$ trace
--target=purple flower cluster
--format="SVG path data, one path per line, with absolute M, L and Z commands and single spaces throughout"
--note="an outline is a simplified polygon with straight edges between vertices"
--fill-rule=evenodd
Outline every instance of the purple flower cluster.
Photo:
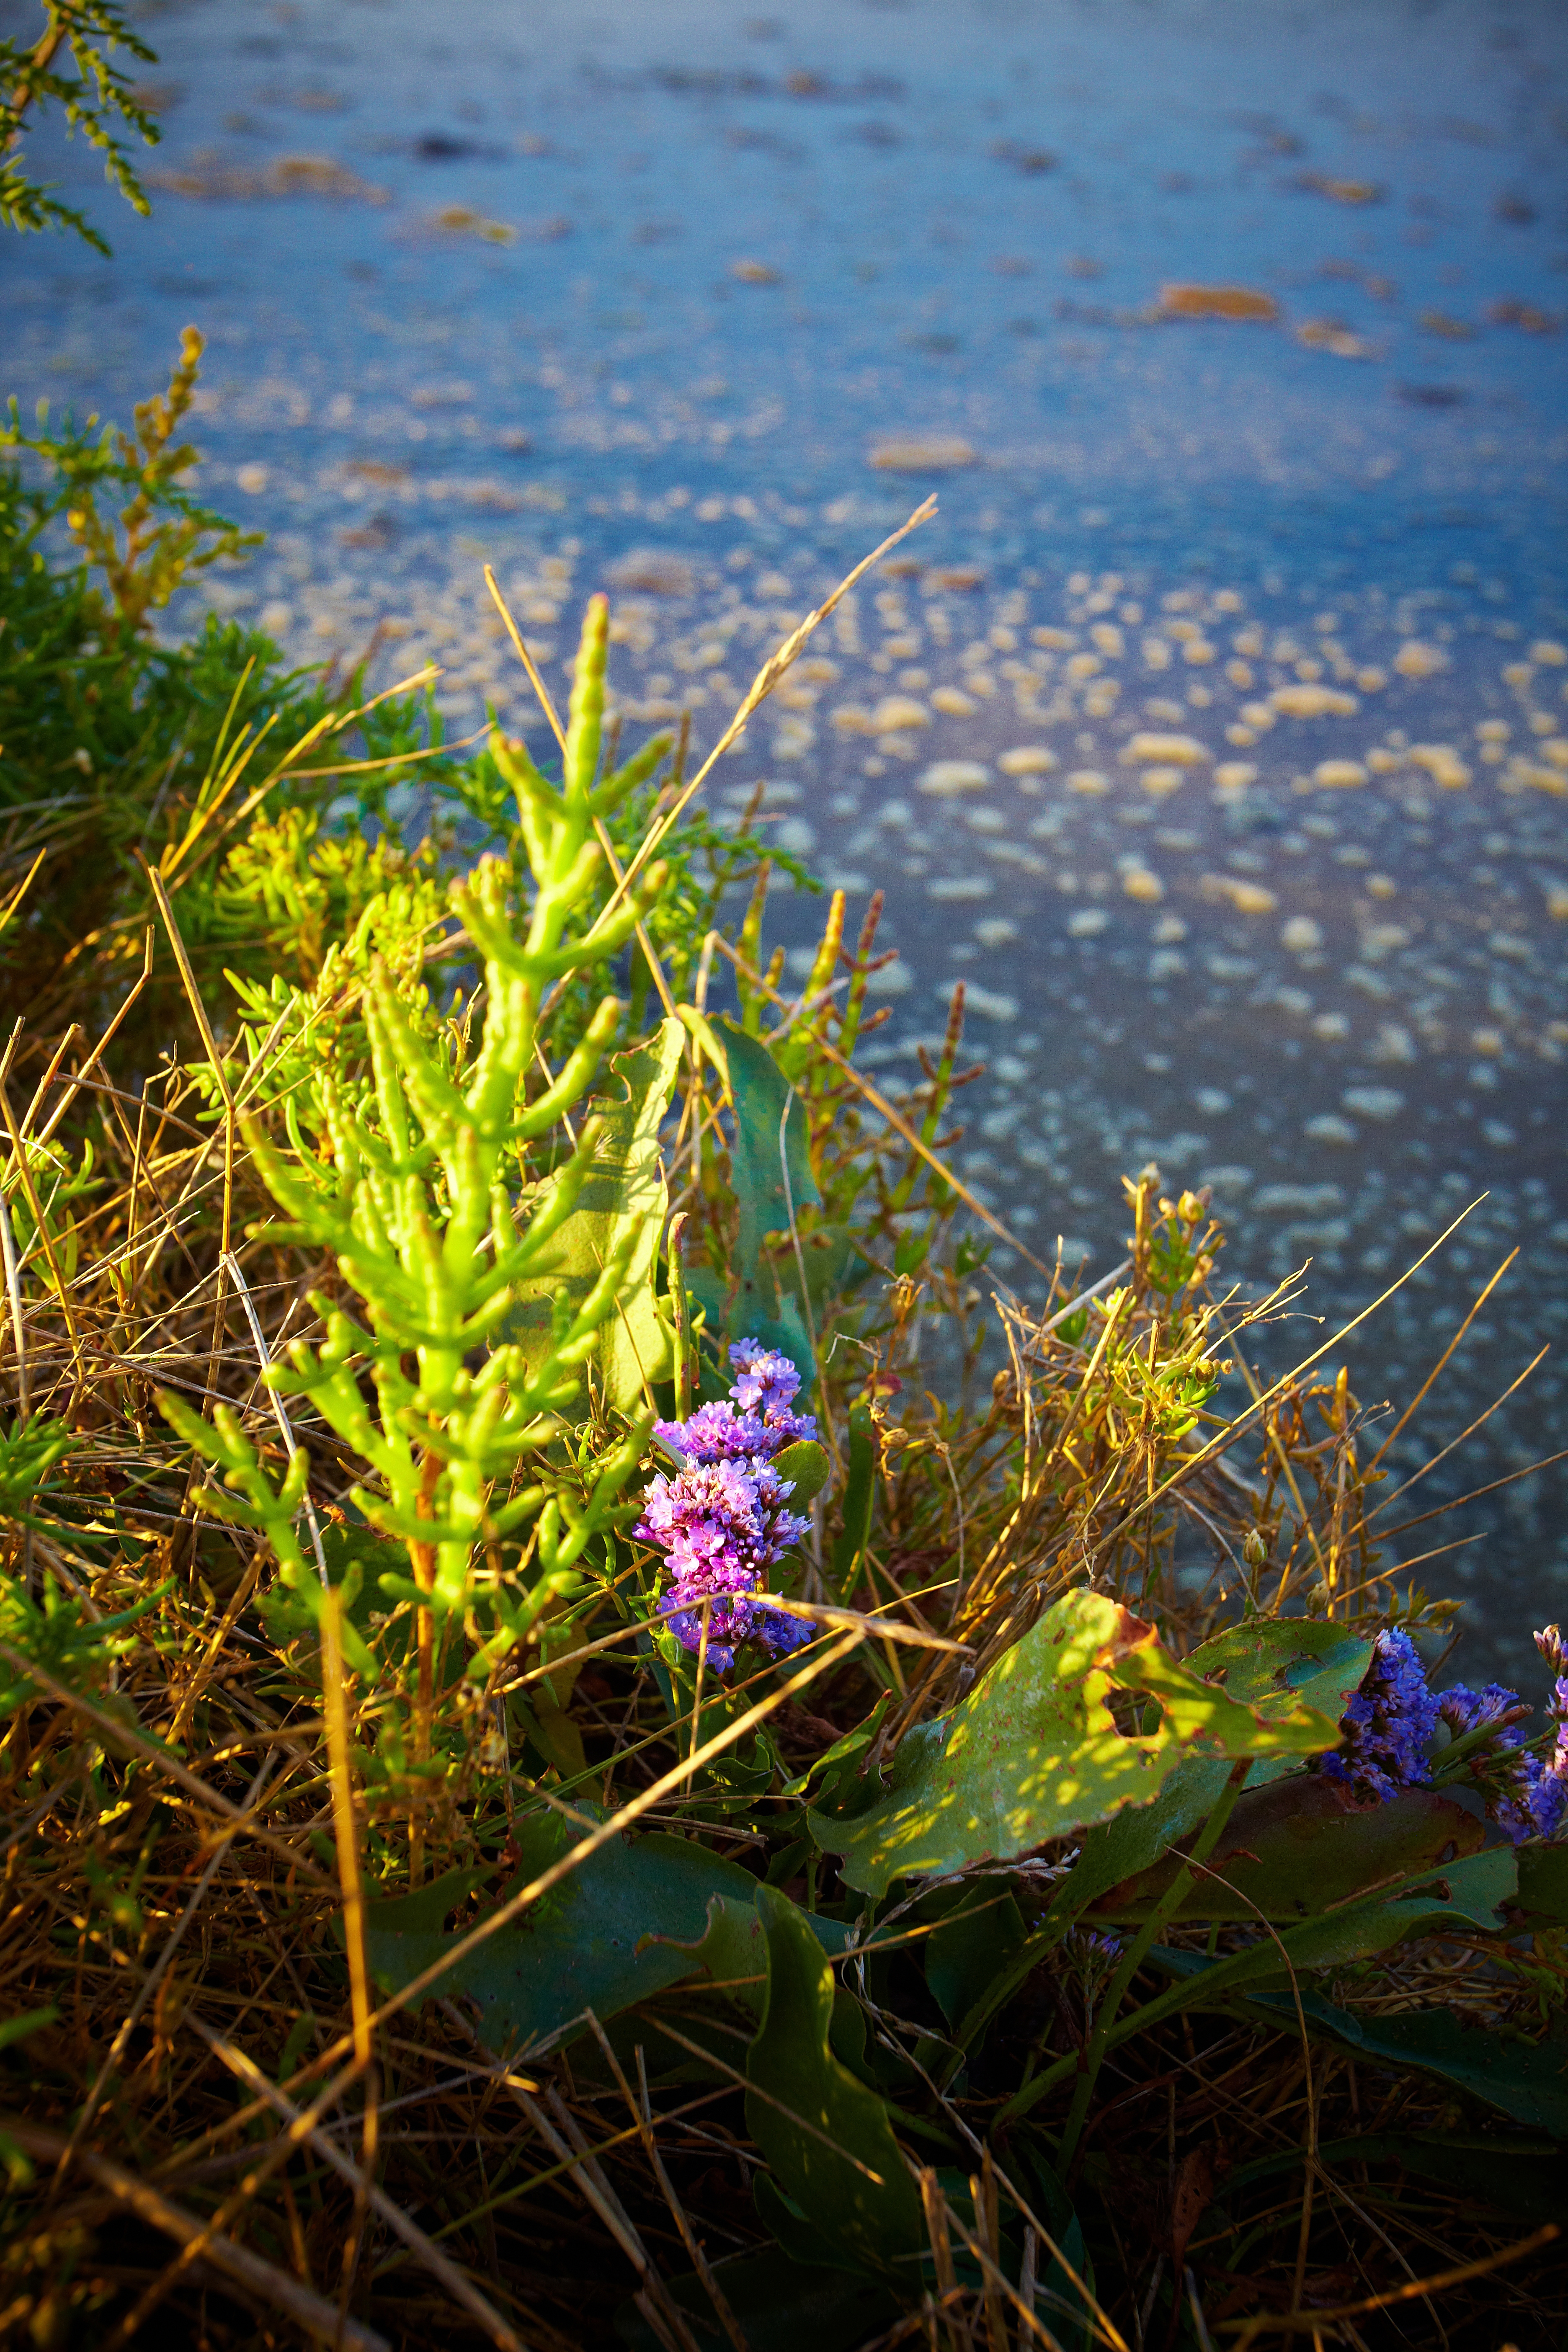
M 1471 1769 L 1489 1815 L 1516 1843 L 1532 1835 L 1549 1835 L 1561 1821 L 1568 1797 L 1568 1782 L 1554 1768 L 1555 1759 L 1522 1752 L 1523 1725 L 1531 1711 L 1513 1691 L 1493 1683 L 1477 1694 L 1462 1685 L 1442 1694 L 1439 1715 L 1456 1740 L 1469 1732 L 1490 1727 L 1490 1736 L 1470 1756 Z
M 1398 1629 L 1379 1633 L 1369 1668 L 1342 1718 L 1342 1748 L 1323 1756 L 1319 1769 L 1327 1776 L 1349 1783 L 1362 1800 L 1385 1801 L 1405 1787 L 1429 1782 L 1432 1775 L 1426 1753 L 1438 1721 L 1437 1703 L 1427 1687 L 1423 1664 L 1408 1634 Z
M 1124 1947 L 1122 1938 L 1107 1932 L 1080 1930 L 1073 1931 L 1076 1945 L 1088 1966 L 1112 1963 L 1121 1958 Z
M 787 1358 L 747 1339 L 731 1346 L 729 1356 L 738 1376 L 731 1385 L 731 1400 L 704 1405 L 684 1423 L 658 1423 L 655 1435 L 683 1465 L 672 1478 L 658 1473 L 649 1483 L 637 1534 L 666 1552 L 669 1580 L 665 1598 L 679 1612 L 667 1621 L 688 1651 L 700 1652 L 707 1601 L 707 1662 L 718 1675 L 730 1671 L 738 1643 L 753 1639 L 776 1654 L 797 1647 L 814 1636 L 810 1622 L 757 1603 L 749 1597 L 766 1587 L 770 1571 L 809 1524 L 784 1507 L 795 1486 L 773 1468 L 773 1458 L 785 1445 L 816 1436 L 816 1420 L 793 1410 L 800 1376 Z
M 1554 1744 L 1550 1768 L 1558 1778 L 1568 1782 L 1568 1643 L 1555 1622 L 1536 1633 L 1533 1639 L 1554 1680 L 1552 1693 L 1547 1703 L 1553 1727 Z
M 1465 1759 L 1489 1816 L 1517 1843 L 1531 1836 L 1551 1836 L 1568 1813 L 1568 1645 L 1554 1624 L 1533 1637 L 1555 1678 L 1548 1710 L 1553 1728 L 1553 1750 L 1545 1757 L 1526 1750 L 1523 1727 L 1531 1711 L 1515 1692 L 1493 1683 L 1478 1692 L 1458 1685 L 1436 1697 L 1429 1691 L 1421 1661 L 1409 1636 L 1397 1629 L 1378 1634 L 1373 1663 L 1342 1719 L 1342 1748 L 1320 1759 L 1322 1773 L 1350 1784 L 1363 1801 L 1386 1801 L 1406 1787 L 1430 1784 L 1434 1776 L 1429 1751 L 1440 1722 L 1454 1741 L 1482 1729 L 1488 1734 Z

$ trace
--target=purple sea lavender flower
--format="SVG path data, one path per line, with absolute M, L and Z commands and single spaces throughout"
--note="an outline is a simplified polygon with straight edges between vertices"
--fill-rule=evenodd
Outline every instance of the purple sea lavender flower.
M 758 1414 L 738 1412 L 729 1400 L 704 1404 L 684 1423 L 655 1423 L 655 1434 L 688 1463 L 705 1463 L 770 1456 L 780 1445 Z
M 1477 1732 L 1486 1734 L 1461 1761 L 1485 1802 L 1488 1815 L 1517 1843 L 1531 1836 L 1551 1836 L 1568 1816 L 1568 1645 L 1554 1624 L 1533 1637 L 1556 1680 L 1547 1708 L 1555 1732 L 1552 1754 L 1544 1759 L 1527 1749 L 1523 1727 L 1531 1711 L 1516 1692 L 1493 1683 L 1478 1692 L 1458 1685 L 1436 1698 L 1427 1687 L 1422 1664 L 1409 1636 L 1399 1629 L 1378 1634 L 1373 1663 L 1342 1719 L 1342 1748 L 1320 1759 L 1319 1770 L 1352 1787 L 1360 1799 L 1385 1801 L 1406 1787 L 1431 1783 L 1433 1774 L 1426 1752 L 1440 1721 L 1457 1740 Z
M 769 1451 L 778 1451 L 783 1444 L 816 1437 L 815 1418 L 796 1413 L 791 1409 L 800 1386 L 800 1375 L 793 1362 L 779 1351 L 766 1349 L 753 1339 L 744 1339 L 731 1346 L 729 1358 L 740 1376 L 731 1384 L 731 1394 L 744 1413 L 761 1413 L 765 1428 L 778 1433 Z
M 1537 1832 L 1537 1785 L 1542 1778 L 1542 1767 L 1536 1757 L 1521 1753 L 1524 1723 L 1531 1711 L 1517 1693 L 1495 1683 L 1478 1692 L 1459 1685 L 1440 1695 L 1437 1716 L 1457 1739 L 1477 1730 L 1489 1729 L 1490 1737 L 1469 1755 L 1469 1769 L 1490 1818 L 1504 1829 L 1515 1843 Z
M 1079 1948 L 1086 1960 L 1103 1964 L 1119 1960 L 1123 1951 L 1123 1940 L 1111 1933 L 1079 1929 L 1075 1932 Z
M 795 1485 L 779 1475 L 771 1458 L 798 1436 L 815 1436 L 815 1422 L 789 1411 L 800 1377 L 787 1359 L 745 1340 L 731 1350 L 742 1376 L 731 1386 L 731 1399 L 705 1405 L 684 1423 L 657 1423 L 657 1433 L 683 1464 L 673 1478 L 658 1473 L 649 1483 L 637 1533 L 666 1552 L 669 1580 L 665 1598 L 678 1612 L 668 1621 L 682 1644 L 693 1653 L 702 1650 L 706 1613 L 707 1660 L 717 1674 L 729 1672 L 738 1643 L 754 1639 L 778 1654 L 813 1638 L 812 1623 L 752 1601 L 786 1549 L 806 1531 L 808 1522 L 785 1507 Z
M 1428 1783 L 1433 1776 L 1425 1754 L 1438 1720 L 1437 1704 L 1426 1685 L 1421 1660 L 1408 1634 L 1395 1628 L 1378 1634 L 1371 1664 L 1342 1718 L 1342 1749 L 1323 1755 L 1319 1769 L 1327 1776 L 1349 1783 L 1363 1800 L 1388 1801 L 1404 1788 Z
M 730 1398 L 704 1404 L 684 1423 L 656 1423 L 655 1435 L 687 1463 L 773 1457 L 788 1444 L 816 1437 L 816 1419 L 791 1409 L 801 1381 L 794 1364 L 779 1352 L 763 1349 L 756 1341 L 745 1340 L 732 1346 L 730 1352 L 740 1376 L 731 1383 Z
M 731 1384 L 731 1394 L 743 1410 L 766 1410 L 770 1407 L 788 1408 L 798 1392 L 801 1379 L 794 1363 L 780 1351 L 767 1349 L 756 1339 L 742 1339 L 730 1346 L 730 1360 L 740 1377 Z
M 1438 1719 L 1447 1726 L 1456 1739 L 1488 1723 L 1498 1725 L 1500 1738 L 1509 1738 L 1509 1745 L 1518 1746 L 1520 1735 L 1514 1727 L 1531 1712 L 1516 1692 L 1496 1684 L 1489 1684 L 1479 1694 L 1461 1685 L 1453 1686 L 1437 1698 Z
M 1459 1685 L 1440 1696 L 1437 1713 L 1456 1739 L 1483 1729 L 1490 1735 L 1468 1756 L 1469 1773 L 1484 1800 L 1488 1814 L 1517 1843 L 1531 1836 L 1552 1834 L 1568 1809 L 1568 1677 L 1561 1670 L 1564 1663 L 1563 1639 L 1554 1626 L 1535 1636 L 1543 1655 L 1558 1675 L 1548 1709 L 1556 1733 L 1552 1753 L 1545 1759 L 1525 1749 L 1526 1724 L 1531 1710 L 1515 1692 L 1493 1683 L 1478 1693 Z
M 1568 1812 L 1568 1646 L 1559 1627 L 1554 1622 L 1536 1633 L 1533 1640 L 1554 1678 L 1546 1708 L 1553 1729 L 1553 1745 L 1550 1756 L 1541 1761 L 1532 1794 L 1531 1810 L 1537 1834 L 1551 1835 L 1560 1827 Z
M 757 1636 L 777 1655 L 786 1655 L 816 1638 L 820 1629 L 813 1621 L 776 1609 L 758 1606 L 752 1612 L 757 1623 Z

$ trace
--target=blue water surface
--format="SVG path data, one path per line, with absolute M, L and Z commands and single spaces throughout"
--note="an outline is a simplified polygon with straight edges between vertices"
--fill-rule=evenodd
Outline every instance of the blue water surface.
M 778 839 L 849 895 L 852 922 L 883 888 L 889 1021 L 867 1056 L 895 1085 L 963 979 L 982 1079 L 968 1091 L 960 1169 L 1035 1256 L 1108 1266 L 1121 1249 L 1119 1178 L 1154 1158 L 1170 1184 L 1210 1182 L 1231 1227 L 1230 1272 L 1252 1294 L 1310 1257 L 1308 1297 L 1255 1348 L 1271 1370 L 1323 1343 L 1473 1202 L 1460 1232 L 1344 1349 L 1363 1402 L 1407 1402 L 1507 1252 L 1520 1252 L 1393 1460 L 1405 1475 L 1466 1430 L 1563 1328 L 1568 1244 L 1563 1072 L 1568 1064 L 1568 569 L 1563 512 L 1568 297 L 1566 17 L 1531 0 L 1203 5 L 1201 0 L 813 0 L 752 11 L 708 0 L 468 0 L 438 13 L 397 0 L 183 1 L 138 10 L 164 135 L 145 224 L 113 205 L 89 154 L 46 131 L 31 152 L 112 236 L 113 262 L 37 238 L 0 247 L 5 388 L 121 417 L 160 378 L 188 320 L 209 337 L 198 423 L 208 494 L 269 534 L 263 555 L 204 593 L 268 626 L 299 659 L 352 661 L 378 630 L 378 683 L 439 658 L 451 718 L 542 732 L 479 578 L 492 562 L 542 662 L 562 677 L 583 598 L 606 585 L 616 600 L 616 691 L 632 729 L 686 709 L 710 742 L 774 640 L 932 488 L 941 510 L 835 617 L 714 782 L 721 811 L 765 781 Z M 1467 1597 L 1468 1661 L 1526 1675 L 1526 1623 L 1562 1610 L 1568 1581 L 1562 1469 L 1499 1486 L 1560 1442 L 1556 1352 L 1384 1522 L 1488 1486 L 1483 1497 L 1394 1539 L 1420 1578 Z M 802 968 L 821 903 L 781 897 L 775 929 Z M 992 1268 L 1028 1296 L 1037 1273 L 1005 1247 Z M 1214 289 L 1240 289 L 1255 317 L 1212 317 Z

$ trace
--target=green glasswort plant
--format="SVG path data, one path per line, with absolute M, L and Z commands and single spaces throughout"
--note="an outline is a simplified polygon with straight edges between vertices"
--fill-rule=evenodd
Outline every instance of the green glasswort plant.
M 562 1268 L 562 1234 L 595 1168 L 607 1122 L 591 1118 L 543 1181 L 530 1176 L 529 1147 L 554 1135 L 590 1085 L 622 1011 L 607 994 L 560 1070 L 529 1100 L 543 1007 L 564 979 L 601 967 L 626 944 L 659 894 L 666 870 L 656 862 L 579 937 L 567 937 L 568 919 L 595 887 L 604 856 L 594 826 L 644 779 L 666 747 L 658 740 L 609 776 L 599 777 L 608 607 L 595 599 L 584 625 L 559 793 L 519 753 L 508 751 L 535 888 L 518 936 L 500 862 L 489 859 L 451 890 L 451 905 L 484 961 L 482 1036 L 470 1050 L 468 1022 L 436 1034 L 384 962 L 373 970 L 363 996 L 371 1068 L 346 1066 L 331 1052 L 287 1110 L 294 1151 L 282 1152 L 252 1122 L 247 1137 L 260 1171 L 289 1222 L 275 1238 L 330 1251 L 366 1313 L 362 1325 L 324 1292 L 314 1300 L 328 1332 L 319 1347 L 301 1341 L 266 1377 L 278 1396 L 304 1395 L 377 1479 L 351 1497 L 369 1523 L 405 1549 L 413 1579 L 385 1570 L 382 1591 L 416 1611 L 415 1764 L 426 1760 L 435 1694 L 437 1621 L 467 1623 L 479 1639 L 468 1674 L 479 1680 L 522 1638 L 552 1596 L 574 1588 L 591 1540 L 616 1523 L 616 1501 L 643 1449 L 651 1415 L 634 1417 L 618 1441 L 566 1452 L 553 1444 L 608 1318 L 626 1316 L 634 1265 L 648 1282 L 654 1239 L 643 1216 L 626 1217 L 584 1291 L 560 1286 L 550 1321 L 506 1338 L 507 1318 L 523 1293 Z M 218 1405 L 210 1426 L 169 1391 L 159 1399 L 167 1417 L 226 1476 L 203 1500 L 216 1515 L 266 1535 L 293 1602 L 315 1616 L 327 1559 L 308 1559 L 299 1534 L 308 1464 L 299 1450 L 276 1485 L 233 1411 Z M 502 1545 L 531 1521 L 533 1581 L 496 1567 Z M 343 1630 L 350 1663 L 374 1679 L 380 1663 L 352 1621 Z M 641 1366 L 641 1387 L 666 1370 L 668 1348 Z M 479 1553 L 490 1563 L 482 1591 L 474 1570 Z

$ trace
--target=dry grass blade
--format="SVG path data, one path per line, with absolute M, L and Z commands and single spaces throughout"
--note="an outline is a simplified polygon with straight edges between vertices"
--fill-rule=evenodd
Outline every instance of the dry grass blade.
M 647 2284 L 664 2329 L 672 2333 L 682 2352 L 698 2352 L 682 2315 L 673 2302 L 640 2236 L 569 2114 L 552 2089 L 548 2095 L 552 2113 L 547 2114 L 532 2090 L 490 2053 L 470 2022 L 450 2003 L 441 2004 L 450 2021 L 476 2048 L 547 2147 L 556 2156 L 574 2189 L 605 2227 Z
M 1510 1251 L 1471 1305 L 1457 1332 L 1408 1406 L 1405 1410 L 1368 1465 L 1369 1475 L 1375 1471 L 1415 1415 L 1459 1348 L 1490 1296 L 1518 1257 L 1518 1248 Z
M 0 1640 L 0 1657 L 62 1706 L 91 1724 L 110 1751 L 127 1748 L 149 1760 L 159 1773 L 172 1780 L 199 1804 L 235 1824 L 237 1831 L 268 1847 L 284 1860 L 291 1871 L 321 1887 L 330 1884 L 321 1871 L 286 1839 L 252 1819 L 245 1808 L 210 1787 L 153 1740 L 52 1676 L 39 1663 Z
M 300 2140 L 357 2192 L 450 2294 L 474 2317 L 502 2352 L 528 2352 L 522 2339 L 457 2263 L 444 2254 L 377 2184 L 366 2180 L 360 2169 L 321 2128 L 305 2124 L 300 2110 L 254 2063 L 222 2037 L 206 2032 L 203 2036 L 229 2070 L 299 2134 Z
M 212 2235 L 204 2222 L 119 2165 L 91 2150 L 80 2150 L 75 2159 L 83 2170 L 137 2216 L 184 2248 L 200 2245 L 199 2260 L 249 2295 L 294 2320 L 313 2338 L 343 2345 L 346 2352 L 393 2352 L 387 2339 L 375 2330 L 353 2319 L 343 2320 L 332 2305 L 254 2252 L 222 2235 Z M 5 2116 L 0 2126 L 27 2153 L 47 2161 L 60 2158 L 68 2145 L 65 2135 L 17 2117 Z
M 271 1358 L 253 1298 L 237 1257 L 230 1251 L 226 1260 L 229 1276 L 235 1286 L 252 1336 L 263 1379 L 271 1367 Z M 300 1449 L 280 1393 L 268 1383 L 269 1401 L 290 1462 L 297 1458 Z M 324 1589 L 329 1580 L 319 1520 L 307 1486 L 303 1507 L 311 1538 L 321 1581 Z
M 756 1596 L 758 1602 L 807 1622 L 829 1627 L 857 1628 L 875 1637 L 921 1648 L 972 1657 L 973 1648 L 964 1642 L 879 1615 L 868 1614 L 832 1604 L 811 1603 L 760 1590 Z
M 48 855 L 47 845 L 38 851 L 29 870 L 13 890 L 0 909 L 0 935 L 4 932 L 19 909 L 36 876 Z
M 1377 1518 L 1397 1499 L 1419 1483 L 1479 1430 L 1491 1416 L 1531 1377 L 1549 1351 L 1549 1342 L 1531 1360 L 1524 1369 L 1494 1401 L 1446 1446 L 1426 1460 L 1421 1467 L 1381 1501 L 1372 1516 Z
M 1563 1449 L 1452 1499 L 1381 1533 L 1382 1539 L 1386 1541 L 1458 1508 L 1568 1459 L 1568 1449 Z
M 492 568 L 487 563 L 484 568 L 484 577 L 488 591 L 495 604 L 543 712 L 560 747 L 565 749 L 566 734 L 547 688 L 499 587 Z
M 1270 2330 L 1317 2335 L 1326 2326 L 1430 2296 L 1433 2293 L 1474 2279 L 1519 2260 L 1553 2242 L 1560 2234 L 1559 2224 L 1546 2223 L 1531 2234 L 1494 2253 L 1346 2305 L 1313 2311 L 1263 2315 L 1242 2322 L 1222 2323 L 1236 2329 L 1239 2345 L 1247 2345 Z
M 1332 1338 L 1318 1347 L 1253 1400 L 1245 1412 L 1199 1451 L 1183 1459 L 1182 1465 L 1135 1507 L 1131 1515 L 1111 1530 L 1107 1542 L 1123 1533 L 1135 1517 L 1148 1514 L 1181 1482 L 1234 1444 L 1255 1414 L 1259 1414 L 1269 1402 L 1299 1384 L 1304 1374 L 1329 1355 L 1337 1351 L 1345 1339 L 1375 1313 L 1433 1256 L 1477 1204 L 1472 1202 L 1456 1217 L 1414 1264 L 1368 1306 L 1340 1327 Z
M 79 1091 L 90 1084 L 86 1074 L 100 1064 L 123 1023 L 138 1001 L 151 978 L 153 961 L 153 931 L 149 928 L 144 936 L 142 969 L 93 1051 L 81 1065 L 78 1075 L 67 1087 L 37 1139 L 40 1145 L 47 1143 L 68 1112 Z
M 368 2065 L 371 2055 L 370 2013 L 371 1984 L 365 1941 L 364 1903 L 360 1860 L 361 1833 L 356 1813 L 349 1745 L 348 1695 L 341 1628 L 341 1597 L 335 1590 L 323 1592 L 321 1606 L 323 1703 L 331 1783 L 332 1810 L 353 2022 L 353 2042 L 356 2064 Z
M 220 1833 L 201 1877 L 164 1943 L 157 1961 L 145 1976 L 85 2101 L 57 2170 L 62 2178 L 79 2150 L 98 2108 L 121 2063 L 132 2034 L 170 1967 L 191 1924 L 205 1900 L 237 1832 L 232 1826 Z M 278 1760 L 274 1754 L 265 1756 L 246 1796 L 247 1809 L 259 1797 Z
M 592 2009 L 587 2013 L 590 2026 L 634 2117 L 646 2155 L 694 2267 L 721 2326 L 737 2352 L 749 2352 L 746 2337 L 707 2259 L 706 2252 L 674 2187 L 658 2147 L 642 2044 L 637 2047 L 639 2095 L 634 2095 L 621 2063 Z

